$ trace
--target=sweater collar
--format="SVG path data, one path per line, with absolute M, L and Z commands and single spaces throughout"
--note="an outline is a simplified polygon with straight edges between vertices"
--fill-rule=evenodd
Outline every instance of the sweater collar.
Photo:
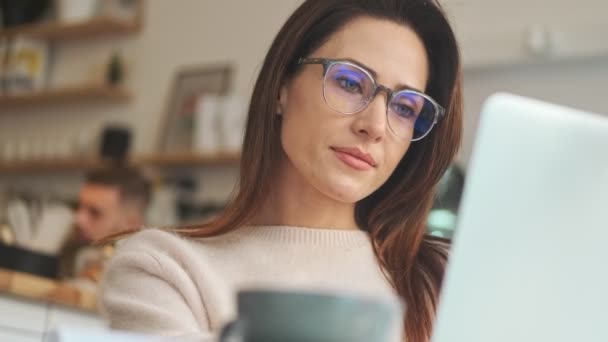
M 269 241 L 275 241 L 279 243 L 319 245 L 344 247 L 353 246 L 369 245 L 371 240 L 367 232 L 360 230 L 349 230 L 325 228 L 319 228 L 281 225 L 272 225 L 268 226 L 246 226 L 239 229 L 234 233 L 243 236 L 248 236 Z

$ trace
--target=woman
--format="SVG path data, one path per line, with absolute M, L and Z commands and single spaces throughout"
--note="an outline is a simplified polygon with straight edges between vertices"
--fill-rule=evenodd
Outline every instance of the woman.
M 233 313 L 234 291 L 244 287 L 318 288 L 379 294 L 398 294 L 405 302 L 404 333 L 408 341 L 429 341 L 447 254 L 445 243 L 425 235 L 426 216 L 433 200 L 436 185 L 458 150 L 461 132 L 461 86 L 459 56 L 455 37 L 438 3 L 428 0 L 307 0 L 293 13 L 276 37 L 266 57 L 253 92 L 242 154 L 239 192 L 220 217 L 212 222 L 169 232 L 149 229 L 129 237 L 118 251 L 107 272 L 102 303 L 113 327 L 169 335 L 216 332 Z

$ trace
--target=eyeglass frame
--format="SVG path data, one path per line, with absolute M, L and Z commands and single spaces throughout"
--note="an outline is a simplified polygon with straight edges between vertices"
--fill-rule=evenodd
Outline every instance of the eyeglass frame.
M 396 91 L 377 82 L 373 75 L 364 67 L 348 60 L 340 59 L 318 58 L 298 58 L 298 65 L 306 65 L 319 64 L 323 66 L 323 97 L 328 107 L 337 112 L 346 115 L 351 115 L 356 114 L 364 110 L 375 98 L 380 91 L 386 92 L 386 105 L 387 125 L 393 134 L 399 138 L 404 139 L 395 133 L 393 129 L 388 122 L 388 117 L 389 105 L 396 94 L 406 91 L 410 93 L 414 93 L 429 101 L 435 109 L 433 121 L 431 126 L 425 134 L 420 137 L 411 139 L 412 142 L 421 140 L 429 134 L 437 123 L 445 116 L 445 109 L 430 96 L 413 89 L 404 89 Z M 353 66 L 363 71 L 373 82 L 373 89 L 372 94 L 364 105 L 358 110 L 348 113 L 333 108 L 328 102 L 325 93 L 325 78 L 330 67 L 338 63 Z

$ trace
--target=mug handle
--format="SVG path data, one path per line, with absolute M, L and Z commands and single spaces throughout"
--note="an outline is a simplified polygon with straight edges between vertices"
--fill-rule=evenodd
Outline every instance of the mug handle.
M 243 331 L 242 327 L 243 325 L 240 320 L 235 320 L 230 322 L 224 326 L 221 332 L 219 342 L 244 342 L 243 335 Z

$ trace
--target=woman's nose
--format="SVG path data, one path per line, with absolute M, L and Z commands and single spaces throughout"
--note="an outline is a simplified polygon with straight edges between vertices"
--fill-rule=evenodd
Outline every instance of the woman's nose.
M 386 130 L 387 124 L 386 119 L 386 96 L 382 96 L 379 92 L 371 101 L 364 110 L 356 114 L 356 118 L 353 124 L 353 131 L 358 135 L 363 136 L 367 139 L 377 142 L 381 141 L 386 134 Z

